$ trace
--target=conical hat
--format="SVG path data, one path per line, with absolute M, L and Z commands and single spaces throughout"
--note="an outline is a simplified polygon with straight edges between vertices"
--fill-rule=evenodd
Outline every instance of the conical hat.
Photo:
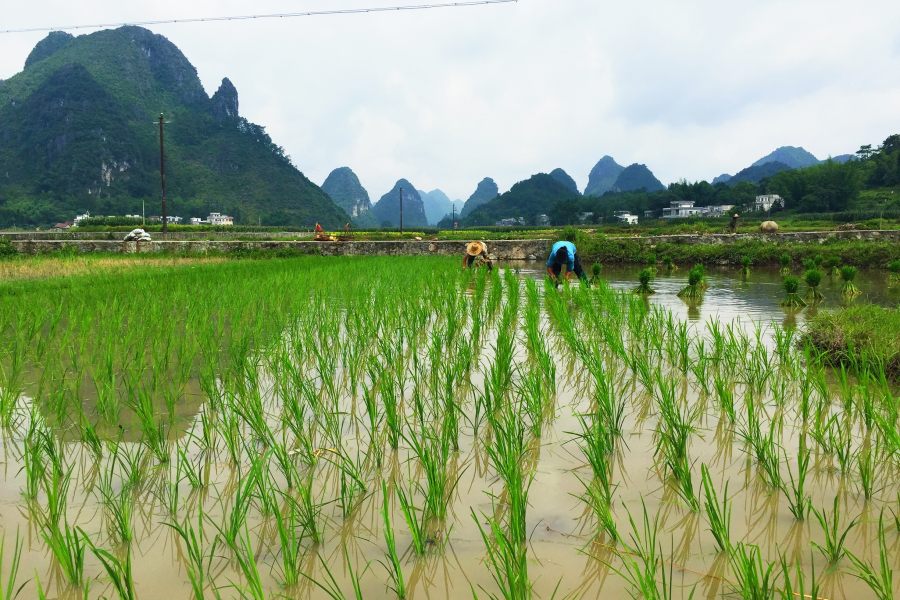
M 486 250 L 486 246 L 481 242 L 477 241 L 473 241 L 467 245 L 466 251 L 468 255 L 473 256 L 477 256 Z

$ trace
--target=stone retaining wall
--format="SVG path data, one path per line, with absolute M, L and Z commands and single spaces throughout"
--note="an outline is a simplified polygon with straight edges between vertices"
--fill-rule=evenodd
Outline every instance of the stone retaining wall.
M 120 241 L 128 234 L 126 232 L 48 231 L 46 232 L 0 232 L 0 239 L 8 239 L 12 241 L 33 240 L 31 241 L 86 240 Z M 225 240 L 241 238 L 256 238 L 260 239 L 285 238 L 311 239 L 315 235 L 311 232 L 183 232 L 169 232 L 166 237 L 170 241 L 193 240 Z M 150 232 L 151 237 L 162 237 L 160 232 Z
M 790 232 L 768 234 L 756 233 L 734 234 L 717 234 L 697 235 L 693 234 L 663 235 L 631 238 L 641 243 L 652 245 L 663 243 L 694 245 L 706 245 L 729 244 L 741 241 L 756 241 L 778 243 L 807 243 L 822 244 L 831 239 L 842 240 L 875 241 L 900 241 L 900 230 L 852 230 L 848 231 Z
M 296 249 L 303 253 L 328 256 L 371 255 L 455 255 L 461 257 L 468 242 L 462 241 L 366 241 L 350 242 L 280 241 L 166 241 L 130 242 L 99 240 L 15 240 L 11 242 L 21 254 L 32 255 L 73 248 L 79 253 L 182 253 L 205 254 L 210 252 L 227 253 L 237 250 L 268 250 L 275 251 L 286 248 Z M 550 240 L 487 241 L 489 257 L 494 260 L 535 260 L 545 257 L 551 245 Z

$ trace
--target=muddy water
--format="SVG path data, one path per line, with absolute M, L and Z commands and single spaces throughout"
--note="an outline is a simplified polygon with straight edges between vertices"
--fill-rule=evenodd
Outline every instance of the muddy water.
M 597 534 L 597 525 L 579 496 L 591 474 L 572 433 L 580 430 L 575 414 L 589 410 L 591 394 L 590 379 L 559 338 L 549 338 L 558 365 L 555 416 L 540 439 L 530 440 L 537 472 L 528 497 L 529 571 L 535 598 L 563 597 L 628 599 L 631 588 L 608 566 L 621 567 L 614 551 L 623 547 Z M 733 499 L 732 541 L 759 545 L 764 561 L 777 561 L 780 554 L 801 562 L 807 577 L 816 572 L 823 598 L 873 598 L 872 592 L 849 573 L 850 560 L 829 566 L 810 542 L 824 543 L 823 531 L 813 517 L 798 524 L 790 514 L 784 494 L 768 487 L 734 433 L 691 375 L 678 386 L 688 403 L 706 405 L 690 447 L 695 490 L 700 488 L 700 464 L 708 464 L 720 496 L 728 482 L 728 496 Z M 659 540 L 675 581 L 674 597 L 716 598 L 730 595 L 733 578 L 725 556 L 717 552 L 705 514 L 683 508 L 654 457 L 656 419 L 652 397 L 623 365 L 615 377 L 616 394 L 627 401 L 626 435 L 615 463 L 616 504 L 613 508 L 619 530 L 628 538 L 629 511 L 640 524 L 643 503 L 652 519 L 659 516 Z M 461 474 L 450 515 L 442 528 L 448 540 L 445 549 L 419 559 L 410 549 L 410 536 L 394 497 L 390 505 L 409 598 L 461 598 L 499 593 L 485 562 L 485 548 L 476 520 L 486 529 L 486 515 L 503 514 L 491 497 L 502 498 L 503 487 L 484 452 L 490 436 L 483 424 L 477 439 L 466 426 L 450 468 Z M 190 517 L 195 523 L 200 506 L 211 522 L 221 523 L 231 509 L 235 488 L 248 473 L 232 469 L 220 441 L 217 452 L 204 452 L 187 436 L 178 436 L 204 485 L 196 490 L 183 480 L 176 516 L 165 507 L 163 486 L 176 467 L 158 468 L 152 460 L 142 462 L 143 480 L 135 491 L 134 541 L 130 544 L 138 598 L 191 598 L 182 543 L 165 523 Z M 369 475 L 367 492 L 349 516 L 332 503 L 323 509 L 325 542 L 308 550 L 303 564 L 309 576 L 323 583 L 328 577 L 318 558 L 328 565 L 339 587 L 350 597 L 353 591 L 342 549 L 346 547 L 353 570 L 360 574 L 363 598 L 396 598 L 388 586 L 382 519 L 381 477 L 402 481 L 423 478 L 417 463 L 404 448 L 386 455 L 384 469 Z M 809 488 L 814 508 L 827 509 L 838 494 L 843 526 L 858 518 L 860 522 L 847 536 L 847 549 L 864 559 L 877 560 L 877 519 L 882 510 L 891 523 L 887 538 L 893 567 L 900 567 L 892 511 L 897 509 L 898 475 L 889 461 L 881 464 L 875 498 L 864 501 L 854 470 L 842 474 L 835 459 L 813 449 Z M 707 319 L 782 322 L 780 275 L 756 269 L 748 280 L 711 269 L 708 278 L 710 289 L 696 313 L 673 295 L 684 285 L 685 274 L 659 274 L 652 284 L 658 293 L 649 299 L 690 322 L 699 336 Z M 19 581 L 39 576 L 50 597 L 75 598 L 81 596 L 66 586 L 36 527 L 35 505 L 23 501 L 20 491 L 25 485 L 20 439 L 5 439 L 0 514 L 8 551 L 17 529 L 25 541 Z M 66 518 L 88 532 L 97 544 L 124 558 L 127 547 L 108 535 L 107 513 L 97 495 L 98 476 L 110 462 L 109 452 L 98 465 L 80 442 L 63 441 L 68 461 L 76 465 Z M 262 514 L 258 501 L 249 511 L 247 526 L 267 597 L 328 598 L 309 582 L 287 589 L 279 586 L 279 540 L 273 517 Z M 798 390 L 789 381 L 786 405 L 767 404 L 768 415 L 785 414 L 785 426 L 778 436 L 788 461 L 795 465 L 800 440 L 794 416 Z M 244 579 L 228 550 L 218 549 L 211 570 L 222 597 L 240 597 Z M 365 413 L 360 397 L 346 394 L 342 400 L 348 453 L 367 446 L 367 432 L 351 417 Z M 337 497 L 337 470 L 322 460 L 314 469 L 316 494 L 329 501 Z M 94 579 L 89 598 L 116 597 L 98 560 L 88 553 L 85 572 Z M 875 277 L 862 273 L 857 282 L 865 294 L 856 301 L 894 302 Z M 494 337 L 486 336 L 471 383 L 473 394 L 482 388 Z M 604 277 L 617 287 L 633 287 L 635 269 L 604 269 Z M 836 284 L 826 277 L 822 287 L 828 306 L 837 304 Z M 274 414 L 280 402 L 265 379 L 267 409 Z M 858 424 L 853 431 L 854 449 L 866 443 Z M 34 580 L 26 585 L 21 597 L 37 598 Z M 526 350 L 519 339 L 516 362 L 526 361 Z M 524 276 L 541 274 L 539 266 L 522 270 Z M 138 453 L 140 445 L 123 443 L 125 450 Z M 211 539 L 217 531 L 209 523 L 203 528 Z M 189 424 L 199 436 L 199 417 Z M 466 417 L 474 419 L 474 408 L 469 401 Z M 276 485 L 285 488 L 283 478 L 275 473 Z
M 650 286 L 657 293 L 648 297 L 649 303 L 661 305 L 683 319 L 695 322 L 717 319 L 724 323 L 737 318 L 765 323 L 803 324 L 807 316 L 815 315 L 817 311 L 837 309 L 848 304 L 870 303 L 885 306 L 896 306 L 900 301 L 900 286 L 888 286 L 889 272 L 879 269 L 861 269 L 854 282 L 862 293 L 850 300 L 840 294 L 841 280 L 839 275 L 824 275 L 820 288 L 826 299 L 801 311 L 786 312 L 779 304 L 785 295 L 782 285 L 783 280 L 778 267 L 752 267 L 749 275 L 741 275 L 737 267 L 707 267 L 707 281 L 710 286 L 699 303 L 688 304 L 675 295 L 687 284 L 688 264 L 675 271 L 669 272 L 663 266 L 658 269 Z M 637 274 L 643 267 L 631 265 L 604 265 L 601 277 L 617 289 L 630 290 L 638 285 Z M 523 276 L 543 278 L 547 273 L 543 262 L 521 261 L 509 265 L 519 269 Z M 801 279 L 799 295 L 804 297 L 807 287 L 802 280 L 803 271 L 796 267 L 791 273 Z M 586 271 L 591 272 L 588 264 Z

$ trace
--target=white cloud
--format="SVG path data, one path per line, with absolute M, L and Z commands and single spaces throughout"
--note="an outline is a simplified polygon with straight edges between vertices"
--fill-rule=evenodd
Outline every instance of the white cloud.
M 900 131 L 900 3 L 885 0 L 856 2 L 793 0 L 682 1 L 642 0 L 616 4 L 589 0 L 522 0 L 514 4 L 400 13 L 158 26 L 152 28 L 177 44 L 196 67 L 209 94 L 226 75 L 239 89 L 242 115 L 264 126 L 307 175 L 320 184 L 334 167 L 351 166 L 376 200 L 404 176 L 421 189 L 441 188 L 452 198 L 466 198 L 484 176 L 492 176 L 503 190 L 534 173 L 562 166 L 583 188 L 592 165 L 606 153 L 623 164 L 646 163 L 662 181 L 709 179 L 723 172 L 735 172 L 781 145 L 801 145 L 820 157 L 845 153 Z M 100 0 L 86 0 L 76 5 L 58 0 L 36 0 L 4 7 L 4 27 L 14 27 L 307 10 L 406 3 L 396 0 L 263 0 L 254 3 L 164 0 L 151 6 Z M 0 34 L 0 79 L 18 73 L 30 49 L 44 34 Z

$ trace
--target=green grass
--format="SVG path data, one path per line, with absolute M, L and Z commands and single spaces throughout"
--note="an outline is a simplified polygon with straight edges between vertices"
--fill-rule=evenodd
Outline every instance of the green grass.
M 868 304 L 859 304 L 834 312 L 821 312 L 811 319 L 807 328 L 803 335 L 803 341 L 811 345 L 826 360 L 835 365 L 844 364 L 848 365 L 857 364 L 866 356 L 871 360 L 879 361 L 893 378 L 900 375 L 900 310 Z

